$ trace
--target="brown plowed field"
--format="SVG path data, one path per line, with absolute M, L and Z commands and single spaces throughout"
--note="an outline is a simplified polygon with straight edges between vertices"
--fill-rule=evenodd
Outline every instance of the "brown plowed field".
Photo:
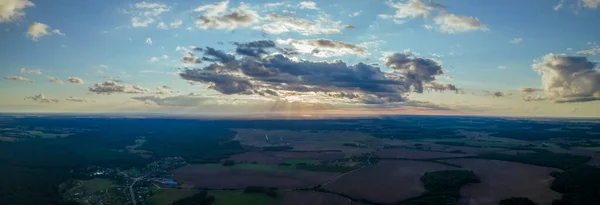
M 465 169 L 472 170 L 480 177 L 482 183 L 474 184 L 468 184 L 461 189 L 462 200 L 460 204 L 469 205 L 477 204 L 478 205 L 496 205 L 502 199 L 513 197 L 527 197 L 540 205 L 548 205 L 556 198 L 560 198 L 560 194 L 551 190 L 549 187 L 553 179 L 549 174 L 552 171 L 557 169 L 504 161 L 478 159 L 453 159 L 444 161 L 460 165 Z
M 228 169 L 210 167 L 194 166 L 187 166 L 170 171 L 174 174 L 173 178 L 178 181 L 183 182 L 183 186 L 187 188 L 199 188 L 222 189 L 242 189 L 248 186 L 253 186 L 274 187 L 287 189 L 288 188 L 296 188 L 309 187 L 324 183 L 334 178 L 339 174 L 335 173 L 323 172 L 299 171 L 272 171 L 250 170 Z
M 417 159 L 422 159 L 443 158 L 457 157 L 474 156 L 471 154 L 459 154 L 440 152 L 425 151 L 409 149 L 397 148 L 392 149 L 386 149 L 376 152 L 375 156 L 379 157 L 388 158 L 394 158 Z
M 382 160 L 380 163 L 372 167 L 367 167 L 343 176 L 324 187 L 327 190 L 348 195 L 358 199 L 365 199 L 376 202 L 383 203 L 392 203 L 421 195 L 425 190 L 419 178 L 426 172 L 453 169 L 457 168 L 440 164 L 427 162 L 415 161 L 389 160 Z

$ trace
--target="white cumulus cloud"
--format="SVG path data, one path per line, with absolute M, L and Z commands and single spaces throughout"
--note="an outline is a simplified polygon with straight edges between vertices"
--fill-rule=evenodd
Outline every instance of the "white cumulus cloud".
M 0 0 L 0 23 L 3 23 L 10 22 L 16 19 L 25 15 L 24 9 L 28 7 L 32 7 L 36 5 L 32 2 L 28 0 Z

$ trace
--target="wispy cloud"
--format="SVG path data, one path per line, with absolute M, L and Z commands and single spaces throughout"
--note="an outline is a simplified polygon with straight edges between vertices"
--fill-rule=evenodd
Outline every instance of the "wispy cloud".
M 36 75 L 41 75 L 42 73 L 40 69 L 35 69 L 35 70 L 33 69 L 21 68 L 20 71 L 22 73 Z

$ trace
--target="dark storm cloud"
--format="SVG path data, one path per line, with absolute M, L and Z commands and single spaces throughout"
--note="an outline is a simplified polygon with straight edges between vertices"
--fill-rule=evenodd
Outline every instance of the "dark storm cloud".
M 204 51 L 204 55 L 205 55 L 202 59 L 206 61 L 217 62 L 219 62 L 225 64 L 235 61 L 235 56 L 231 55 L 219 50 L 217 50 L 211 47 L 206 47 L 206 48 Z
M 269 54 L 269 52 L 265 49 L 274 48 L 275 48 L 275 42 L 268 40 L 260 40 L 262 41 L 257 41 L 246 43 L 233 43 L 237 46 L 236 51 L 237 54 L 253 57 L 259 57 L 263 55 Z
M 243 93 L 252 91 L 253 85 L 248 80 L 241 77 L 235 76 L 228 73 L 220 73 L 214 70 L 190 69 L 185 69 L 181 74 L 180 72 L 180 77 L 186 80 L 195 82 L 199 82 L 205 84 L 209 84 L 209 88 L 217 91 L 224 94 L 232 94 Z
M 197 63 L 202 63 L 202 60 L 200 58 L 191 56 L 184 56 L 183 58 L 182 56 L 181 62 L 186 63 L 190 63 L 194 64 Z
M 529 94 L 529 93 L 533 93 L 541 91 L 543 91 L 543 89 L 537 88 L 523 87 L 519 89 L 519 92 Z
M 427 84 L 427 86 L 426 87 L 433 91 L 439 91 L 437 92 L 446 91 L 453 91 L 456 93 L 463 93 L 464 91 L 456 87 L 455 85 L 451 84 L 435 83 L 434 82 Z
M 436 76 L 444 75 L 441 64 L 434 60 L 425 58 L 421 58 L 417 57 L 412 54 L 408 53 L 394 53 L 386 58 L 386 66 L 387 66 L 405 74 L 406 79 L 405 81 L 413 87 L 414 91 L 418 93 L 422 93 L 424 88 L 424 83 L 428 83 L 436 80 Z
M 212 89 L 224 94 L 256 94 L 268 96 L 317 95 L 342 99 L 347 99 L 357 102 L 373 104 L 404 101 L 411 89 L 420 93 L 425 89 L 440 91 L 449 90 L 457 92 L 460 90 L 453 85 L 435 83 L 435 77 L 443 74 L 440 63 L 430 59 L 420 58 L 410 54 L 394 54 L 388 57 L 387 66 L 394 68 L 394 72 L 384 72 L 378 67 L 361 63 L 349 65 L 340 60 L 329 62 L 315 62 L 304 60 L 296 60 L 281 54 L 268 54 L 267 48 L 277 49 L 272 41 L 258 41 L 247 43 L 234 43 L 237 45 L 236 52 L 242 57 L 238 58 L 222 51 L 207 47 L 204 51 L 203 59 L 214 62 L 202 68 L 186 68 L 179 74 L 182 79 L 207 85 Z M 339 46 L 323 40 L 322 45 Z

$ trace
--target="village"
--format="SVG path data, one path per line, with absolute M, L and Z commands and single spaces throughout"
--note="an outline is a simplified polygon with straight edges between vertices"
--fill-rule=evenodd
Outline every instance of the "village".
M 143 169 L 133 169 L 125 170 L 105 168 L 96 166 L 90 166 L 87 170 L 86 174 L 89 180 L 71 180 L 60 186 L 66 187 L 63 195 L 65 199 L 76 201 L 82 204 L 139 204 L 143 205 L 148 204 L 148 200 L 158 189 L 166 187 L 175 187 L 179 184 L 170 178 L 172 174 L 168 170 L 184 166 L 187 164 L 182 157 L 166 157 L 148 164 Z

